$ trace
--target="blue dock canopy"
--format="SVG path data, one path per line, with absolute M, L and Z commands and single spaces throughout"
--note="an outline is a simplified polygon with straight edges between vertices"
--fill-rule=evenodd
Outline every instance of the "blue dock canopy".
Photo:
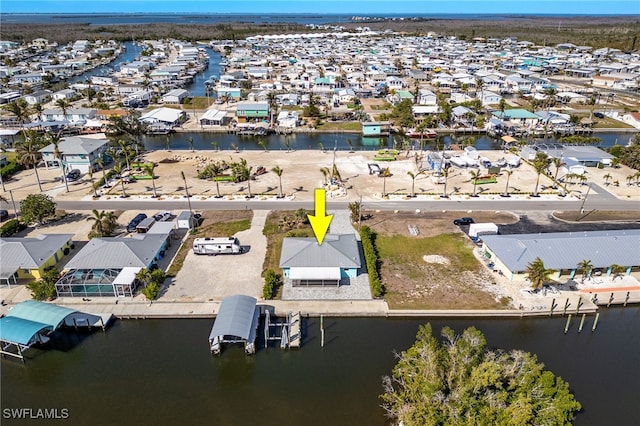
M 14 344 L 27 345 L 34 343 L 34 338 L 43 332 L 47 333 L 58 328 L 67 316 L 77 312 L 76 310 L 36 301 L 25 301 L 11 308 L 5 317 L 0 319 L 0 341 Z
M 52 326 L 47 324 L 16 317 L 7 316 L 7 317 L 0 318 L 0 341 L 9 343 L 29 346 L 36 335 L 43 332 L 49 332 L 53 330 Z

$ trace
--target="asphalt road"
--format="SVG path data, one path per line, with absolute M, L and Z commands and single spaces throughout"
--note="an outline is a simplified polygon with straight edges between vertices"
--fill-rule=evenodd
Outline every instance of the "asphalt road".
M 402 211 L 413 211 L 417 209 L 424 211 L 461 210 L 490 211 L 545 211 L 568 210 L 618 210 L 623 211 L 640 210 L 640 203 L 597 196 L 593 196 L 585 200 L 564 201 L 560 200 L 519 200 L 511 199 L 489 200 L 467 200 L 405 201 L 363 201 L 363 210 Z M 57 208 L 65 210 L 85 210 L 89 211 L 93 209 L 110 210 L 188 210 L 188 202 L 178 200 L 117 200 L 78 201 L 57 201 Z M 257 200 L 237 201 L 200 201 L 192 200 L 191 205 L 194 210 L 234 210 L 251 209 L 274 210 L 295 210 L 299 208 L 314 210 L 313 202 L 289 201 L 280 200 L 270 201 Z M 349 202 L 333 202 L 327 201 L 327 210 L 347 209 Z

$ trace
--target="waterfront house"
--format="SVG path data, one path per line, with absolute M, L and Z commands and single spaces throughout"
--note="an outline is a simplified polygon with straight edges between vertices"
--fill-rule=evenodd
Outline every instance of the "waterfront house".
M 208 109 L 200 118 L 200 122 L 201 126 L 207 125 L 208 126 L 222 126 L 227 125 L 230 121 L 230 117 L 228 117 L 226 111 L 216 110 L 218 109 Z
M 0 282 L 10 285 L 20 279 L 37 280 L 41 278 L 45 269 L 58 263 L 64 256 L 68 254 L 73 246 L 72 238 L 74 234 L 42 234 L 32 238 L 17 237 L 0 239 L 0 253 L 2 253 L 2 263 L 0 267 Z
M 239 123 L 258 122 L 267 120 L 269 116 L 269 104 L 266 102 L 240 102 L 237 106 L 236 112 L 236 116 Z
M 508 109 L 503 111 L 496 111 L 492 112 L 492 115 L 497 118 L 506 122 L 509 122 L 513 124 L 518 124 L 529 127 L 537 125 L 540 120 L 539 116 L 524 109 Z
M 620 265 L 626 268 L 626 275 L 640 270 L 640 230 L 616 230 L 612 231 L 594 231 L 499 235 L 491 235 L 483 236 L 483 251 L 485 256 L 491 259 L 497 269 L 512 281 L 525 281 L 527 277 L 526 271 L 527 265 L 539 257 L 544 262 L 545 268 L 557 271 L 550 277 L 557 280 L 564 275 L 571 279 L 575 277 L 579 263 L 585 259 L 590 260 L 593 266 L 593 270 L 600 270 L 608 276 L 612 273 L 612 265 Z
M 74 169 L 78 169 L 83 173 L 87 173 L 90 169 L 97 170 L 96 162 L 100 159 L 106 160 L 106 151 L 109 142 L 103 133 L 91 135 L 66 137 L 61 140 L 58 145 L 64 167 L 66 171 Z M 55 148 L 52 143 L 39 150 L 46 167 L 59 167 L 58 160 L 54 154 Z
M 298 111 L 282 111 L 278 113 L 277 122 L 277 126 L 284 128 L 293 128 L 297 127 L 300 120 L 299 115 L 300 115 Z
M 154 126 L 158 125 L 171 128 L 177 127 L 186 120 L 187 115 L 184 111 L 163 107 L 151 110 L 142 115 L 139 120 Z
M 56 283 L 56 291 L 59 297 L 98 297 L 103 296 L 114 297 L 133 297 L 137 285 L 136 274 L 141 268 L 153 269 L 164 256 L 169 244 L 169 234 L 141 233 L 128 238 L 113 237 L 93 238 L 65 265 L 65 273 Z
M 64 89 L 53 93 L 52 98 L 55 101 L 62 99 L 71 100 L 76 94 L 75 90 L 71 89 Z
M 162 96 L 162 102 L 166 104 L 181 104 L 188 96 L 188 91 L 183 89 L 174 89 Z
M 97 110 L 90 108 L 71 108 L 66 110 L 66 116 L 62 109 L 55 108 L 53 109 L 44 109 L 41 116 L 44 122 L 63 122 L 67 121 L 73 123 L 83 123 L 94 118 Z
M 341 281 L 356 277 L 361 264 L 358 244 L 354 234 L 345 234 L 339 235 L 327 234 L 322 245 L 318 244 L 315 238 L 284 238 L 279 265 L 283 270 L 284 277 L 292 280 L 294 286 L 339 286 Z

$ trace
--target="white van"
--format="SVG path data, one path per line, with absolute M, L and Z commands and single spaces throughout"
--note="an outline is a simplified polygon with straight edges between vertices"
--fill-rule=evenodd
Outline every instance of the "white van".
M 226 238 L 195 238 L 193 245 L 193 249 L 194 253 L 200 255 L 235 254 L 239 254 L 243 252 L 243 250 L 237 238 L 233 237 Z

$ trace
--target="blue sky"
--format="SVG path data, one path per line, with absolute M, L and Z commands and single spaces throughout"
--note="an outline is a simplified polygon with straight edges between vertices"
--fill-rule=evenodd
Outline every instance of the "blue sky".
M 244 1 L 188 0 L 183 1 L 165 0 L 111 0 L 107 1 L 99 0 L 53 0 L 49 1 L 35 0 L 0 0 L 0 13 L 132 13 L 136 12 L 157 13 L 250 13 L 344 13 L 362 15 L 393 14 L 482 13 L 516 14 L 521 13 L 550 14 L 640 14 L 640 0 L 488 0 L 416 0 L 412 1 L 396 0 L 327 0 L 323 1 L 307 0 Z

